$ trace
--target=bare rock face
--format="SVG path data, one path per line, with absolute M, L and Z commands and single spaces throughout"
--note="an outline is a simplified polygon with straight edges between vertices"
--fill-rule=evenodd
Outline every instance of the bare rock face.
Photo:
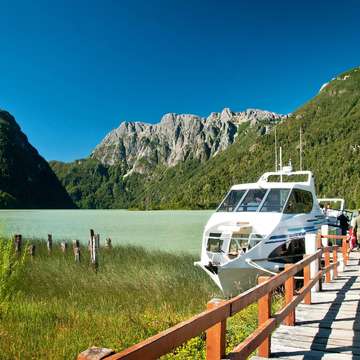
M 94 150 L 91 156 L 104 164 L 111 165 L 122 163 L 126 165 L 128 173 L 133 172 L 143 173 L 153 166 L 160 164 L 170 167 L 188 159 L 207 160 L 233 143 L 237 135 L 238 128 L 241 124 L 248 123 L 251 127 L 258 126 L 262 134 L 268 132 L 271 127 L 281 121 L 285 116 L 266 111 L 251 109 L 241 112 L 232 112 L 229 108 L 225 108 L 221 113 L 212 113 L 206 118 L 188 114 L 178 114 L 170 113 L 164 115 L 159 124 L 149 124 L 138 122 L 122 122 L 120 127 L 110 132 Z

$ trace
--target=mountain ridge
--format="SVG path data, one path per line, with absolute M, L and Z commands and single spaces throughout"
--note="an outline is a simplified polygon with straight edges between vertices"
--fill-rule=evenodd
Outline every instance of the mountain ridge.
M 13 116 L 9 112 L 0 109 L 0 208 L 72 208 L 76 207 L 45 159 L 40 156 L 38 152 L 30 143 Z
M 242 112 L 234 112 L 225 107 L 221 112 L 213 112 L 206 118 L 191 114 L 184 114 L 168 113 L 163 116 L 159 123 L 151 124 L 140 122 L 124 122 L 117 128 L 109 132 L 102 141 L 92 152 L 91 157 L 106 165 L 113 165 L 122 162 L 128 170 L 128 174 L 134 172 L 145 173 L 147 167 L 151 167 L 161 164 L 168 166 L 172 166 L 190 159 L 205 161 L 224 150 L 233 143 L 237 135 L 237 130 L 240 125 L 249 122 L 251 127 L 261 125 L 259 131 L 266 133 L 272 126 L 286 118 L 288 115 L 282 115 L 267 111 L 255 109 L 248 109 Z

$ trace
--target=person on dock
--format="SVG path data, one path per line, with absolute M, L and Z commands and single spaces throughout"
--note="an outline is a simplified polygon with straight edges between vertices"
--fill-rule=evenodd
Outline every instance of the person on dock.
M 353 226 L 353 235 L 355 236 L 356 240 L 356 245 L 355 245 L 359 250 L 360 238 L 360 208 L 358 211 L 358 216 L 354 218 L 352 222 Z
M 340 215 L 337 218 L 337 219 L 339 222 L 339 226 L 341 230 L 341 235 L 347 235 L 347 232 L 349 228 L 349 221 L 348 217 L 344 214 L 344 211 L 342 211 Z

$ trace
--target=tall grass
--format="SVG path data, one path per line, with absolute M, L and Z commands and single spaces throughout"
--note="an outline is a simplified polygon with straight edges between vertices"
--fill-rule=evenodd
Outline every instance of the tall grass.
M 11 306 L 3 313 L 0 325 L 0 359 L 75 359 L 78 353 L 93 345 L 107 347 L 120 350 L 171 326 L 203 310 L 211 298 L 220 296 L 219 292 L 201 270 L 193 266 L 194 256 L 187 254 L 174 254 L 158 251 L 148 251 L 140 247 L 128 246 L 115 247 L 111 250 L 102 250 L 100 257 L 100 269 L 96 274 L 89 265 L 89 257 L 86 249 L 82 248 L 82 264 L 75 264 L 71 250 L 64 256 L 57 247 L 49 256 L 43 242 L 36 241 L 36 258 L 26 260 L 25 270 L 14 285 L 14 290 L 17 294 L 11 301 Z M 229 321 L 228 340 L 228 347 L 231 348 L 255 329 L 257 314 L 255 304 Z M 204 359 L 204 336 L 199 336 L 165 357 L 180 359 Z
M 18 278 L 24 264 L 24 256 L 18 256 L 15 252 L 14 245 L 12 239 L 0 237 L 0 314 L 5 311 L 10 300 L 15 295 L 16 281 Z

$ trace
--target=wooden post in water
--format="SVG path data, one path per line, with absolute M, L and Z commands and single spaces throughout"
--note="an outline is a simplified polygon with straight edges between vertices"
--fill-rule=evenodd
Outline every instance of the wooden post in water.
M 225 337 L 226 333 L 226 319 L 216 324 L 210 328 L 206 332 L 206 360 L 219 360 L 225 357 L 226 345 Z M 226 301 L 218 299 L 212 299 L 207 305 L 207 309 L 210 310 L 219 307 Z
M 62 241 L 64 242 L 61 242 L 60 246 L 61 250 L 64 254 L 67 252 L 68 245 L 66 241 Z
M 29 255 L 33 258 L 35 255 L 35 245 L 33 244 L 31 244 L 28 249 L 29 249 L 28 252 L 29 250 Z
M 294 293 L 294 277 L 292 276 L 285 281 L 285 305 L 287 305 L 291 303 L 293 299 Z M 294 326 L 295 324 L 295 310 L 293 310 L 286 316 L 284 320 L 284 324 L 288 326 Z M 285 266 L 285 270 L 293 265 L 289 264 L 286 264 Z
M 111 238 L 106 238 L 105 244 L 105 248 L 110 249 L 112 248 Z
M 21 253 L 22 243 L 22 235 L 20 234 L 16 234 L 15 237 L 14 241 L 15 251 L 18 255 L 19 254 Z
M 258 301 L 258 324 L 260 325 L 264 323 L 270 319 L 271 315 L 271 292 L 261 297 Z M 271 349 L 271 339 L 269 335 L 261 344 L 258 349 L 258 356 L 267 358 L 270 357 Z M 264 283 L 266 281 L 271 277 L 268 276 L 260 276 L 258 279 L 258 284 Z
M 47 244 L 48 254 L 51 254 L 52 250 L 52 234 L 48 234 Z

